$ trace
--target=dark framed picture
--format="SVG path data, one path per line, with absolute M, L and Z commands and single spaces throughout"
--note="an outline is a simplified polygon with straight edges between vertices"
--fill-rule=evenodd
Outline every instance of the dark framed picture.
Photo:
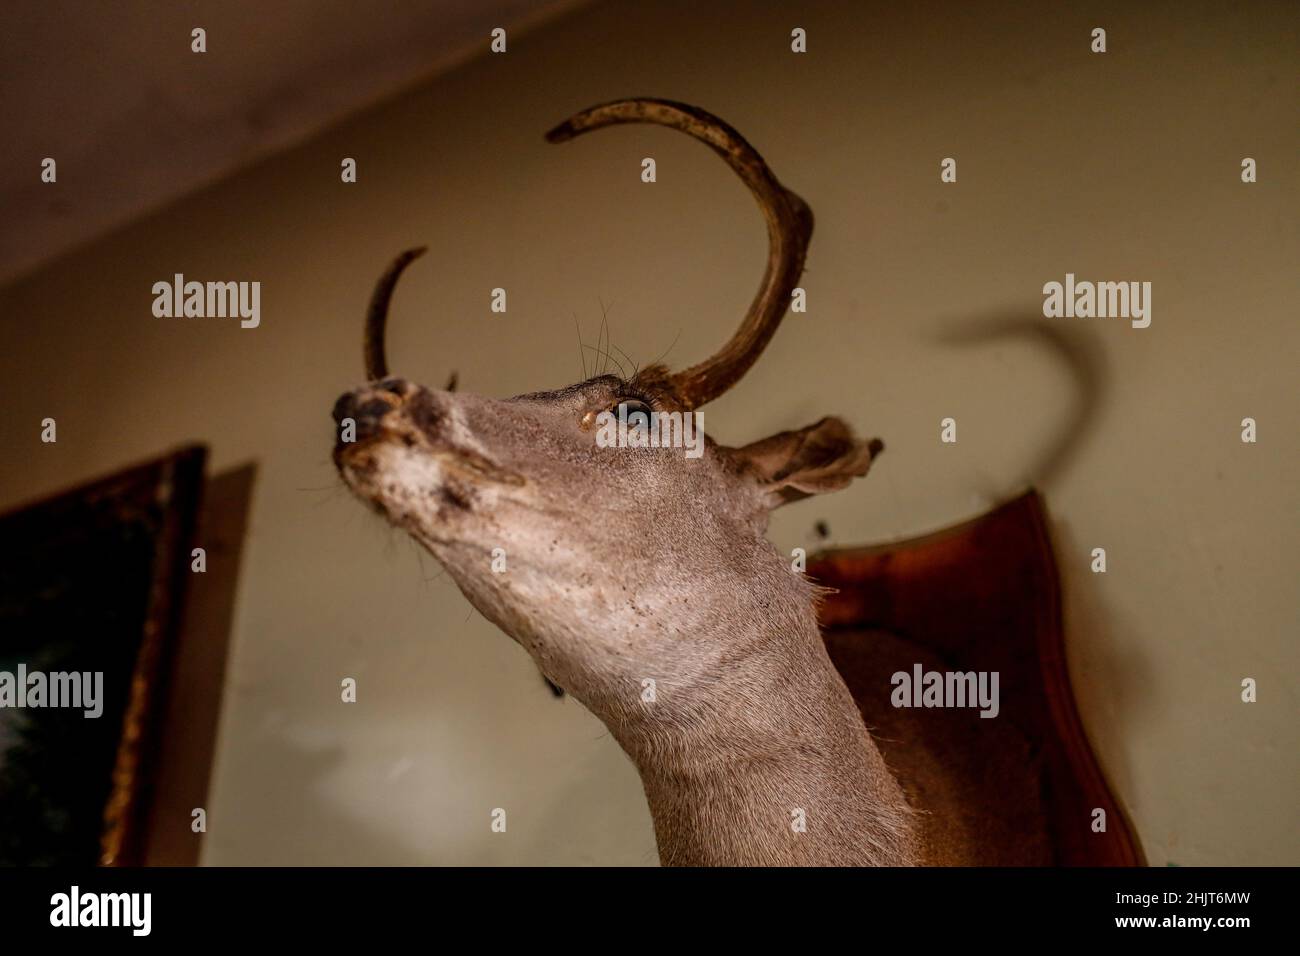
M 204 448 L 192 446 L 0 516 L 0 689 L 0 865 L 127 865 L 141 862 L 144 824 L 150 797 L 167 667 L 176 635 L 203 477 Z

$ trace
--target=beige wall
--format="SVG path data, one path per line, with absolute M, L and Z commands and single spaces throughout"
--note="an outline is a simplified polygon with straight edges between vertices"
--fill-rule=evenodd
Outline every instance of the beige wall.
M 242 576 L 205 855 L 207 863 L 653 863 L 654 843 L 636 775 L 600 724 L 573 701 L 554 702 L 523 652 L 480 618 L 426 556 L 342 491 L 330 463 L 332 400 L 360 378 L 359 324 L 373 279 L 399 248 L 431 244 L 399 291 L 390 346 L 396 372 L 436 384 L 454 367 L 466 389 L 500 395 L 565 384 L 580 377 L 574 313 L 593 341 L 606 303 L 614 343 L 639 360 L 695 361 L 722 341 L 750 298 L 764 257 L 760 220 L 744 191 L 709 152 L 667 131 L 623 128 L 554 148 L 540 134 L 577 107 L 643 93 L 697 102 L 738 126 L 817 212 L 805 315 L 791 317 L 747 382 L 707 411 L 709 431 L 734 444 L 836 412 L 889 444 L 878 470 L 852 490 L 784 510 L 772 530 L 781 547 L 810 543 L 813 522 L 826 519 L 838 545 L 906 537 L 971 516 L 1038 479 L 1054 515 L 1066 585 L 1072 670 L 1089 733 L 1155 864 L 1296 863 L 1296 507 L 1297 191 L 1293 5 L 1169 5 L 1145 14 L 1123 4 L 1029 16 L 948 6 L 825 5 L 791 15 L 782 4 L 598 5 L 537 33 L 53 264 L 0 293 L 0 378 L 6 383 L 0 504 L 6 506 L 195 438 L 211 443 L 217 468 L 256 458 L 260 470 Z M 1040 287 L 1070 271 L 1082 278 L 1152 281 L 1153 325 L 1042 318 Z M 262 326 L 152 317 L 150 285 L 172 276 L 262 281 Z M 1089 29 L 1108 28 L 1110 53 L 1088 53 Z M 340 677 L 359 679 L 359 704 L 339 703 Z M 508 316 L 487 311 L 492 287 L 509 289 Z M 938 443 L 939 419 L 958 419 L 958 445 Z M 358 158 L 360 183 L 339 183 L 341 157 Z M 788 31 L 807 28 L 810 53 L 788 53 Z M 1087 572 L 1090 548 L 1107 548 L 1109 573 Z M 509 809 L 509 833 L 488 832 L 491 808 Z M 1241 157 L 1259 160 L 1260 183 L 1239 182 Z M 37 441 L 42 417 L 59 420 L 57 445 Z M 638 182 L 640 158 L 657 158 L 658 184 Z M 938 182 L 942 157 L 958 158 L 958 184 Z M 1259 444 L 1238 441 L 1243 416 L 1259 421 Z M 1240 703 L 1239 682 L 1258 679 L 1259 703 Z

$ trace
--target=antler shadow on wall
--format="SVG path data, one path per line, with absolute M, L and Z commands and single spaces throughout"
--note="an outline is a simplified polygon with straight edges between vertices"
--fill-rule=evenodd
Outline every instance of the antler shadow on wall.
M 1120 798 L 1133 793 L 1132 777 L 1124 742 L 1124 728 L 1141 719 L 1140 708 L 1145 695 L 1138 689 L 1150 676 L 1151 664 L 1136 652 L 1137 642 L 1123 638 L 1123 624 L 1108 607 L 1097 581 L 1088 569 L 1088 546 L 1077 538 L 1072 521 L 1052 509 L 1052 487 L 1069 472 L 1096 433 L 1112 379 L 1104 348 L 1096 334 L 1089 328 L 1045 323 L 1041 315 L 1030 312 L 994 312 L 979 318 L 944 322 L 935 337 L 940 345 L 967 348 L 1026 341 L 1067 372 L 1071 399 L 1066 416 L 1048 443 L 1034 451 L 1023 472 L 1021 486 L 1038 488 L 1046 493 L 1054 548 L 1057 554 L 1065 618 L 1066 642 L 1076 694 L 1093 745 Z M 1004 490 L 1003 501 L 1013 496 Z
M 1049 489 L 1056 478 L 1067 470 L 1096 429 L 1099 415 L 1109 383 L 1110 375 L 1104 352 L 1096 336 L 1081 326 L 1069 327 L 1045 323 L 1041 315 L 1018 313 L 995 313 L 985 317 L 944 323 L 935 337 L 938 343 L 947 346 L 972 347 L 1017 340 L 1033 343 L 1052 360 L 1063 366 L 1069 374 L 1073 400 L 1065 422 L 1060 427 L 1051 443 L 1039 450 L 1024 473 L 1024 484 Z

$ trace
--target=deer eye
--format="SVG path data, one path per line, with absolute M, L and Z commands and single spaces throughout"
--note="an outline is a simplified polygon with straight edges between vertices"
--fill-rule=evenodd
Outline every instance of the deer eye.
M 602 416 L 609 415 L 617 422 L 622 421 L 626 427 L 638 429 L 650 426 L 654 412 L 650 400 L 626 394 L 616 399 L 603 411 L 588 411 L 579 425 L 584 430 L 589 430 L 602 420 Z
M 610 409 L 616 417 L 625 422 L 629 428 L 647 428 L 650 424 L 653 411 L 649 404 L 639 399 L 633 398 L 623 398 Z

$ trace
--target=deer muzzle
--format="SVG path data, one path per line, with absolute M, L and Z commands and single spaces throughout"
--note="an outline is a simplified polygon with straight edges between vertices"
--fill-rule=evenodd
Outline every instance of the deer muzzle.
M 449 392 L 435 392 L 402 379 L 387 378 L 343 395 L 335 403 L 332 415 L 339 429 L 333 457 L 337 466 L 365 467 L 369 451 L 378 443 L 389 442 L 439 459 L 442 466 L 467 480 L 517 486 L 526 484 L 523 477 L 498 465 L 484 454 L 455 438 L 453 395 Z
M 403 380 L 390 378 L 344 394 L 335 403 L 332 415 L 338 427 L 335 455 L 336 462 L 352 451 L 360 448 L 381 437 L 396 423 L 394 413 L 400 411 L 409 399 L 419 391 L 418 387 Z

